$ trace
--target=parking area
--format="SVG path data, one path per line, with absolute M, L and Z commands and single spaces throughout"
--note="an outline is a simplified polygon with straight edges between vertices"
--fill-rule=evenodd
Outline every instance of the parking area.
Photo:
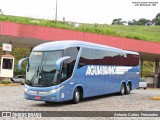
M 154 96 L 160 96 L 160 89 L 146 89 L 148 90 L 141 89 L 133 90 L 130 95 L 125 95 L 121 96 L 116 94 L 102 96 L 84 99 L 83 101 L 78 104 L 71 104 L 71 102 L 55 103 L 48 104 L 42 101 L 30 101 L 25 99 L 23 93 L 24 88 L 23 84 L 18 86 L 1 86 L 0 89 L 0 102 L 1 108 L 0 106 L 0 111 L 160 111 L 160 101 L 158 100 L 152 100 L 151 98 Z

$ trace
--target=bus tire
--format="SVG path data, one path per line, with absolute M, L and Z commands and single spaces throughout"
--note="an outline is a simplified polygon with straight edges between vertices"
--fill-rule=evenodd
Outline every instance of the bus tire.
M 125 93 L 125 84 L 123 83 L 122 82 L 119 94 L 122 95 Z
M 45 103 L 49 104 L 53 102 L 51 102 L 45 101 Z
M 128 94 L 130 94 L 131 88 L 131 84 L 129 82 L 126 87 L 125 93 Z
M 77 88 L 76 88 L 73 95 L 73 103 L 76 104 L 80 102 L 81 96 L 80 90 Z

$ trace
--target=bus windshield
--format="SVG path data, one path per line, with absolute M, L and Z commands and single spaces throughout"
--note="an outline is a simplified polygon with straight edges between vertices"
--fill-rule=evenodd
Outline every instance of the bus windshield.
M 56 85 L 58 82 L 58 77 L 59 73 L 60 72 L 56 71 L 56 61 L 60 58 L 61 58 L 63 54 L 63 50 L 58 50 L 60 51 L 38 52 L 32 52 L 29 58 L 29 59 L 26 72 L 26 81 L 25 83 L 31 86 L 44 86 L 46 87 Z

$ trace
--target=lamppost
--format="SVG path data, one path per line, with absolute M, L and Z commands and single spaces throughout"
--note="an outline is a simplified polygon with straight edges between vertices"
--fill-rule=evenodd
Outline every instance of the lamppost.
M 3 13 L 1 9 L 0 10 L 0 14 L 4 15 L 3 14 Z
M 57 10 L 58 0 L 56 0 L 56 6 L 55 17 L 55 21 L 57 21 Z

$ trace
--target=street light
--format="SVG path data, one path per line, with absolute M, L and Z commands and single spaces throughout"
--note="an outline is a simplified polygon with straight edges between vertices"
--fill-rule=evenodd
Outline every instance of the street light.
M 55 21 L 57 21 L 57 10 L 58 0 L 56 0 L 56 6 L 55 17 Z
M 3 13 L 1 9 L 0 10 L 0 14 L 4 15 L 3 14 Z

